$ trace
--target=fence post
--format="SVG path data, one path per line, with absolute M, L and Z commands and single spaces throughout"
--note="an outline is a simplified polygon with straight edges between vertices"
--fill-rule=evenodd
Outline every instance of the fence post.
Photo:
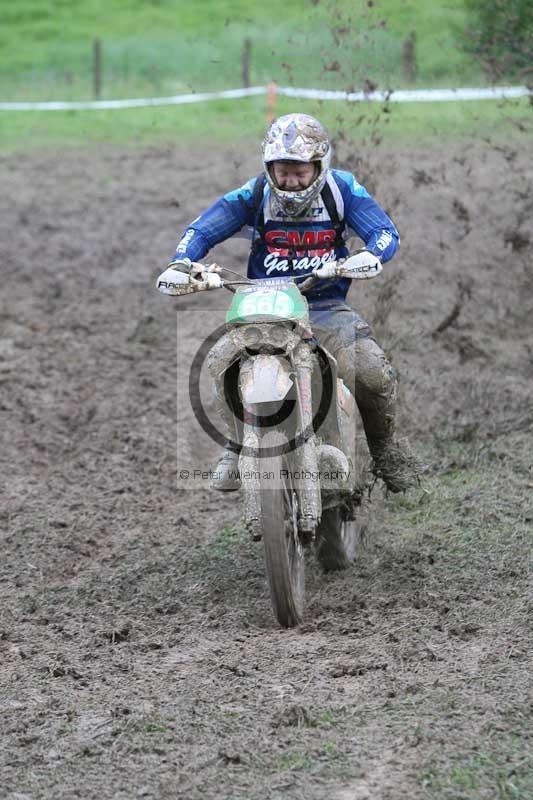
M 273 122 L 276 116 L 276 86 L 275 82 L 271 81 L 268 85 L 267 104 L 267 119 L 269 124 Z
M 242 58 L 242 79 L 243 87 L 248 88 L 250 85 L 250 64 L 251 42 L 251 38 L 245 38 L 243 43 Z
M 414 82 L 417 70 L 416 61 L 416 52 L 415 48 L 416 40 L 416 31 L 411 31 L 403 43 L 402 54 L 402 70 L 405 80 L 410 83 Z
M 101 43 L 99 39 L 94 39 L 93 44 L 93 92 L 95 100 L 99 100 L 101 96 L 102 78 L 102 72 Z

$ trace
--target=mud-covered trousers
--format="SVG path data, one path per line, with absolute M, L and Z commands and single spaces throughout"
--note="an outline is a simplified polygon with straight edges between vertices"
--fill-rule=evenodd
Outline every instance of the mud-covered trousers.
M 310 302 L 310 321 L 314 336 L 337 360 L 339 375 L 355 397 L 363 423 L 367 440 L 372 451 L 372 444 L 389 440 L 394 434 L 397 380 L 394 371 L 376 340 L 369 325 L 346 303 L 333 300 Z M 207 366 L 214 381 L 221 415 L 231 432 L 233 428 L 231 413 L 224 402 L 223 371 L 236 355 L 235 347 L 226 334 L 212 349 L 207 359 Z
M 375 339 L 371 327 L 346 303 L 328 300 L 310 304 L 310 320 L 313 333 L 320 343 L 334 356 L 337 361 L 339 375 L 355 397 L 369 444 L 391 438 L 394 432 L 397 383 L 395 372 Z

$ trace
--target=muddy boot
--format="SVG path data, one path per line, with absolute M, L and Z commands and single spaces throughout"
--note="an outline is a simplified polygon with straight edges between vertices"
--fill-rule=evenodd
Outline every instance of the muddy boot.
M 210 487 L 219 491 L 229 492 L 238 490 L 241 485 L 239 473 L 238 454 L 229 449 L 225 449 L 213 471 Z
M 411 450 L 407 438 L 397 440 L 391 437 L 381 439 L 368 439 L 368 445 L 374 462 L 372 471 L 376 477 L 381 478 L 391 492 L 396 493 L 407 490 L 419 484 L 419 478 L 421 471 L 421 465 Z

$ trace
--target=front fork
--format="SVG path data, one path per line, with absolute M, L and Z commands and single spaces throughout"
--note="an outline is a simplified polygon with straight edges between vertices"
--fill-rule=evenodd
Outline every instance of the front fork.
M 312 376 L 314 365 L 314 357 L 308 345 L 303 343 L 295 349 L 291 359 L 294 372 L 297 399 L 298 421 L 295 437 L 296 447 L 291 451 L 287 460 L 292 474 L 292 484 L 296 492 L 298 501 L 298 530 L 309 535 L 313 533 L 321 517 L 321 502 L 317 452 L 313 429 Z M 246 521 L 254 534 L 259 533 L 261 515 L 259 474 L 262 466 L 259 454 L 261 445 L 261 429 L 252 423 L 253 415 L 260 415 L 260 405 L 256 404 L 244 412 L 243 447 L 239 462 L 245 496 L 245 513 Z M 245 369 L 240 380 L 244 380 Z
M 321 501 L 316 442 L 313 429 L 312 376 L 314 365 L 314 357 L 308 344 L 302 343 L 294 351 L 292 360 L 296 375 L 297 404 L 299 411 L 299 421 L 297 437 L 298 445 L 294 452 L 292 461 L 295 477 L 294 483 L 297 493 L 299 505 L 299 528 L 302 532 L 313 533 L 321 517 Z

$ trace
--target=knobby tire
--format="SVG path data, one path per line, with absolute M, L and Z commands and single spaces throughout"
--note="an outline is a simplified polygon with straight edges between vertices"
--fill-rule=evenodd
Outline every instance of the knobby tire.
M 266 571 L 274 613 L 280 625 L 286 628 L 297 626 L 302 622 L 305 598 L 305 573 L 303 549 L 298 537 L 298 532 L 294 529 L 295 495 L 289 479 L 283 477 L 282 470 L 288 466 L 285 455 L 277 454 L 260 459 L 261 533 L 263 542 Z M 287 441 L 286 437 L 279 431 L 270 431 L 263 436 L 260 449 L 273 448 L 280 450 Z

